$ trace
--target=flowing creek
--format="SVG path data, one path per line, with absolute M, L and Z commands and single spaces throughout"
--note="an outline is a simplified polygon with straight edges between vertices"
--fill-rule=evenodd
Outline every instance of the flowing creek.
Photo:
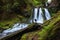
M 0 38 L 5 37 L 11 33 L 13 33 L 17 31 L 25 28 L 28 27 L 29 24 L 23 23 L 16 23 L 16 25 L 15 23 L 13 27 L 3 31 L 4 32 L 0 33 Z M 32 21 L 35 23 L 39 23 L 43 24 L 44 22 L 44 20 L 42 8 L 35 8 L 34 10 L 34 14 L 32 15 L 34 15 L 33 19 L 31 19 L 30 23 L 32 23 Z M 45 16 L 46 20 L 52 19 L 51 18 L 50 14 L 47 8 L 44 8 L 45 14 Z

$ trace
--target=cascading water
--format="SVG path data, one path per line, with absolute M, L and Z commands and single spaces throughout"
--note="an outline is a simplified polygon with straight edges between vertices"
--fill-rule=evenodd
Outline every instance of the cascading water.
M 34 11 L 34 15 L 33 22 L 36 22 L 37 20 L 37 18 L 38 8 L 35 8 Z
M 9 34 L 25 28 L 28 27 L 29 24 L 25 24 L 25 23 L 17 23 L 17 24 L 14 24 L 14 26 L 12 28 L 9 28 L 10 29 L 4 30 L 2 33 L 0 33 L 0 38 L 1 36 L 7 36 Z M 34 14 L 33 14 L 34 16 L 33 19 L 31 21 L 33 20 L 34 23 L 40 23 L 43 24 L 44 21 L 44 18 L 43 18 L 43 12 L 42 12 L 42 8 L 39 8 L 39 11 L 38 11 L 38 8 L 36 8 L 34 9 Z M 46 20 L 49 20 L 51 17 L 50 14 L 47 8 L 44 8 L 45 11 L 45 17 L 46 17 Z M 39 13 L 38 12 L 39 12 Z M 31 23 L 32 23 L 32 22 Z
M 9 28 L 9 29 L 5 30 L 1 33 L 5 35 L 9 33 L 14 32 L 24 28 L 23 29 L 26 28 L 28 26 L 28 24 L 21 23 L 22 24 L 18 23 L 13 26 L 13 28 Z M 39 13 L 38 13 L 38 8 L 36 8 L 34 9 L 34 18 L 33 19 L 34 19 L 33 21 L 36 23 L 41 23 L 42 24 L 44 22 L 44 18 L 43 18 L 43 12 L 42 12 L 42 8 L 39 8 Z M 49 12 L 47 8 L 44 8 L 45 11 L 45 17 L 46 17 L 46 20 L 49 20 L 51 17 Z M 38 14 L 38 15 L 37 15 Z M 37 16 L 38 16 L 38 17 Z
M 34 11 L 34 15 L 33 22 L 35 23 L 39 23 L 43 24 L 44 20 L 42 9 L 43 8 L 39 8 L 39 12 L 37 7 L 36 9 L 35 7 Z M 46 20 L 52 19 L 51 18 L 50 14 L 47 8 L 44 8 L 45 14 L 45 16 Z M 31 19 L 31 21 L 32 21 L 32 20 Z
M 32 18 L 34 18 L 30 20 L 30 23 L 34 22 L 35 24 L 37 20 L 38 8 L 34 8 Z
M 44 8 L 45 12 L 45 14 L 46 20 L 52 19 L 51 18 L 50 14 L 47 8 Z
M 18 23 L 14 25 L 13 28 L 9 28 L 9 29 L 3 31 L 0 35 L 1 36 L 2 35 L 6 36 L 6 35 L 14 32 L 25 28 L 30 24 L 21 23 L 23 24 Z
M 42 8 L 39 8 L 39 15 L 37 21 L 37 23 L 43 23 L 44 17 L 43 19 L 43 15 Z

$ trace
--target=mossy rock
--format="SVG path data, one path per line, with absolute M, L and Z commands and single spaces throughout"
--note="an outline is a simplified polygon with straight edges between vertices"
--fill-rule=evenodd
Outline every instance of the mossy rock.
M 46 39 L 49 35 L 49 34 L 51 31 L 55 26 L 57 27 L 59 26 L 56 26 L 56 25 L 59 20 L 60 22 L 60 13 L 56 13 L 58 14 L 56 15 L 50 20 L 48 21 L 51 21 L 47 24 L 43 24 L 42 26 L 43 26 L 42 30 L 40 30 L 33 32 L 27 33 L 22 36 L 21 40 L 32 40 L 33 38 L 39 40 L 46 40 Z M 34 36 L 37 36 L 37 38 L 34 38 Z M 47 20 L 45 23 L 48 22 Z M 58 16 L 57 17 L 57 15 L 58 15 Z

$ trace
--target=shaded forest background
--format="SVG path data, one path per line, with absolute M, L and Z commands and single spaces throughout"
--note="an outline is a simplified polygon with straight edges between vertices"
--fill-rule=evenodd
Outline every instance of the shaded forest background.
M 32 9 L 36 7 L 40 7 L 44 8 L 45 6 L 45 2 L 46 4 L 47 0 L 42 1 L 44 0 L 0 0 L 0 27 L 4 28 L 5 29 L 11 28 L 13 25 L 11 24 L 14 24 L 18 22 L 27 22 L 31 17 L 31 16 L 33 13 Z M 57 13 L 60 9 L 60 0 L 52 0 L 52 2 L 48 5 L 47 9 L 48 8 L 52 16 Z
M 13 26 L 12 24 L 17 23 L 17 22 L 26 22 L 31 16 L 33 12 L 32 12 L 32 10 L 34 7 L 41 7 L 44 8 L 45 6 L 44 5 L 45 5 L 45 3 L 47 0 L 0 0 L 0 27 L 2 27 L 0 29 L 2 28 L 2 29 L 7 29 Z M 44 36 L 46 40 L 53 40 L 56 36 L 59 33 L 60 34 L 59 30 L 60 30 L 60 25 L 59 25 L 60 24 L 60 0 L 52 0 L 52 2 L 49 4 L 49 6 L 47 7 L 49 10 L 53 18 L 53 14 L 59 14 L 55 16 L 55 17 L 51 20 L 51 23 L 50 23 L 50 21 L 47 21 L 47 24 L 44 26 L 44 28 L 42 29 L 43 31 L 41 31 L 41 33 L 43 33 L 42 35 L 41 34 L 38 34 L 38 32 L 40 33 L 40 30 L 39 31 L 31 32 L 31 33 L 28 33 L 29 35 L 33 35 L 34 36 L 33 34 L 35 33 L 37 34 L 40 35 L 39 37 L 39 39 L 41 36 L 42 40 L 44 40 Z M 23 40 L 24 37 L 26 39 L 26 36 L 27 34 L 24 35 L 22 36 L 22 40 Z M 48 33 L 50 32 L 50 34 L 47 34 Z M 52 30 L 50 28 L 53 28 Z M 47 29 L 50 29 L 47 31 Z M 55 31 L 55 29 L 58 31 Z M 46 34 L 44 34 L 45 32 Z M 48 35 L 46 36 L 46 34 Z M 56 28 L 56 27 L 58 27 Z M 53 23 L 52 22 L 53 22 Z M 51 23 L 52 23 L 52 24 Z M 46 28 L 45 27 L 46 27 Z M 53 27 L 54 27 L 54 28 Z M 45 29 L 44 28 L 45 28 Z M 44 30 L 45 30 L 45 31 Z M 58 32 L 58 33 L 57 32 Z M 44 34 L 44 35 L 43 34 Z M 56 34 L 56 35 L 55 35 Z M 60 35 L 59 35 L 60 36 Z M 30 37 L 30 36 L 29 36 Z M 53 37 L 52 36 L 53 36 Z M 34 37 L 33 37 L 34 38 Z M 52 38 L 51 37 L 52 37 Z M 46 38 L 47 38 L 47 39 Z M 51 39 L 50 38 L 51 38 Z
M 0 0 L 0 20 L 8 20 L 9 17 L 9 19 L 13 17 L 13 18 L 17 16 L 14 14 L 19 14 L 25 17 L 28 17 L 26 16 L 30 17 L 31 15 L 30 16 L 31 13 L 30 12 L 33 7 L 37 7 L 42 6 L 43 8 L 45 1 L 46 3 L 46 0 L 42 1 L 44 0 Z M 56 9 L 54 10 L 59 9 L 60 5 L 60 1 L 58 0 L 53 0 L 51 4 L 49 5 L 50 9 L 52 6 L 53 10 L 54 8 Z

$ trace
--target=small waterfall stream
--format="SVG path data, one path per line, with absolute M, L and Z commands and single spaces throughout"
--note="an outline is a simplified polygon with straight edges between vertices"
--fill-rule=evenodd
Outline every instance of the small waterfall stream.
M 37 20 L 37 18 L 38 8 L 35 8 L 34 11 L 34 16 L 33 21 L 36 22 Z
M 16 23 L 16 25 L 15 23 L 13 27 L 3 31 L 4 32 L 0 33 L 0 37 L 4 37 L 5 35 L 5 38 L 8 34 L 13 33 L 17 31 L 25 28 L 28 27 L 29 24 L 23 23 Z M 34 20 L 32 21 L 35 23 L 39 23 L 43 24 L 44 20 L 42 8 L 35 8 L 34 10 L 34 14 L 32 15 L 34 15 L 33 19 L 30 21 Z M 51 17 L 49 12 L 47 8 L 44 8 L 45 12 L 46 21 L 47 19 L 48 21 Z M 38 10 L 39 10 L 39 11 L 38 12 Z M 32 22 L 31 22 L 31 23 L 32 23 Z
M 44 17 L 43 19 L 43 15 L 42 8 L 39 8 L 39 13 L 37 21 L 37 23 L 43 23 Z
M 45 12 L 45 14 L 46 20 L 52 19 L 51 18 L 50 14 L 47 8 L 44 8 Z
M 5 33 L 14 32 L 18 30 L 26 28 L 28 25 L 29 24 L 23 24 L 25 23 L 21 24 L 18 23 L 14 25 L 12 29 L 8 29 L 2 32 Z
M 13 27 L 3 31 L 4 32 L 0 33 L 0 38 L 3 37 L 5 37 L 11 33 L 13 33 L 17 31 L 25 28 L 28 27 L 29 24 L 21 23 L 16 23 L 16 25 L 15 23 Z

